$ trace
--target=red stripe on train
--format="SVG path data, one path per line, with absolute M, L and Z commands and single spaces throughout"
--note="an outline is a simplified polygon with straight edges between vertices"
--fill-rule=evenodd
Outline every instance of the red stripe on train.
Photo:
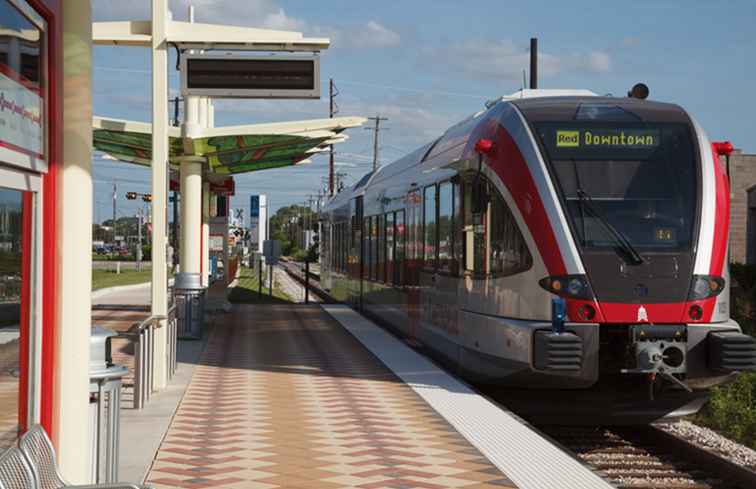
M 712 146 L 716 193 L 716 202 L 715 223 L 712 247 L 711 261 L 709 274 L 719 276 L 723 275 L 727 250 L 730 211 L 729 184 L 726 173 L 720 161 L 719 156 Z
M 665 323 L 681 324 L 686 323 L 705 323 L 710 321 L 716 302 L 716 296 L 705 300 L 676 303 L 649 304 L 615 303 L 599 302 L 605 323 L 636 323 L 645 322 L 658 324 Z M 700 320 L 693 320 L 689 315 L 690 308 L 695 305 L 701 306 L 703 313 Z M 645 310 L 647 321 L 639 320 L 639 309 L 642 305 Z
M 499 177 L 512 195 L 531 233 L 534 238 L 540 254 L 550 275 L 562 275 L 566 273 L 566 268 L 552 227 L 527 163 L 514 140 L 505 129 L 497 125 L 495 132 L 495 145 L 493 151 L 489 156 L 487 163 Z

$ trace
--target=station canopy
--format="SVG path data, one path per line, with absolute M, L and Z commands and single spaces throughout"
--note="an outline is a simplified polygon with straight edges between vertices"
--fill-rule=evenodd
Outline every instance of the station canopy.
M 203 128 L 191 138 L 183 137 L 179 127 L 169 127 L 169 160 L 176 167 L 183 158 L 202 159 L 213 174 L 230 175 L 304 163 L 310 156 L 327 150 L 328 146 L 347 140 L 343 130 L 362 125 L 367 119 L 360 117 L 341 117 L 329 119 L 209 128 Z M 316 53 L 329 48 L 331 42 L 326 38 L 308 38 L 299 32 L 176 21 L 170 18 L 164 20 L 165 38 L 161 40 L 180 50 L 198 50 L 258 52 L 307 52 Z M 152 125 L 147 123 L 95 117 L 93 121 L 94 148 L 118 160 L 150 166 L 152 154 Z M 92 36 L 94 44 L 104 46 L 135 46 L 153 48 L 152 21 L 93 22 Z
M 342 132 L 347 129 L 360 126 L 367 120 L 362 117 L 341 117 L 328 119 L 209 128 L 202 128 L 198 138 L 183 138 L 179 127 L 169 128 L 169 157 L 172 165 L 177 167 L 181 159 L 188 157 L 201 158 L 205 160 L 211 172 L 223 175 L 238 174 L 305 163 L 313 155 L 327 150 L 329 145 L 345 141 L 348 136 Z M 93 121 L 93 134 L 94 148 L 118 160 L 150 166 L 152 154 L 152 125 L 147 123 L 95 117 Z

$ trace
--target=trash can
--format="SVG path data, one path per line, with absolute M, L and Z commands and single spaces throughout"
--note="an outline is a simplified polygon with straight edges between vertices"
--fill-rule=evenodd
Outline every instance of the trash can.
M 111 338 L 118 334 L 104 328 L 95 326 L 91 331 L 89 372 L 90 384 L 90 415 L 91 437 L 90 454 L 92 482 L 97 483 L 117 482 L 118 478 L 120 431 L 120 403 L 122 380 L 129 370 L 125 367 L 113 364 L 111 352 Z
M 201 274 L 187 273 L 182 272 L 176 275 L 174 286 L 174 290 L 177 312 L 178 339 L 201 339 L 202 335 L 202 327 L 204 319 L 205 299 L 205 291 L 201 283 Z

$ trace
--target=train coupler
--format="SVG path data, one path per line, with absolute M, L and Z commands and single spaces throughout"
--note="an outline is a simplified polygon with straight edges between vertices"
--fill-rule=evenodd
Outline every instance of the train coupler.
M 687 370 L 687 328 L 683 325 L 635 325 L 630 327 L 631 333 L 631 352 L 636 360 L 634 368 L 621 369 L 622 373 L 635 374 L 647 374 L 652 386 L 661 378 L 691 393 L 691 388 L 675 375 L 685 374 Z

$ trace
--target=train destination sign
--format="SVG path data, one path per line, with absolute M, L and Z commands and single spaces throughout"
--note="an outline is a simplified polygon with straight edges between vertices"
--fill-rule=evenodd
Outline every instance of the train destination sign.
M 583 159 L 596 160 L 645 160 L 666 144 L 665 133 L 666 127 L 658 124 L 636 125 L 584 124 L 578 124 L 566 122 L 547 123 L 537 126 L 537 133 L 550 158 L 557 160 Z
M 555 145 L 559 148 L 615 148 L 650 149 L 660 145 L 660 130 L 634 129 L 585 129 L 556 129 L 555 134 Z

